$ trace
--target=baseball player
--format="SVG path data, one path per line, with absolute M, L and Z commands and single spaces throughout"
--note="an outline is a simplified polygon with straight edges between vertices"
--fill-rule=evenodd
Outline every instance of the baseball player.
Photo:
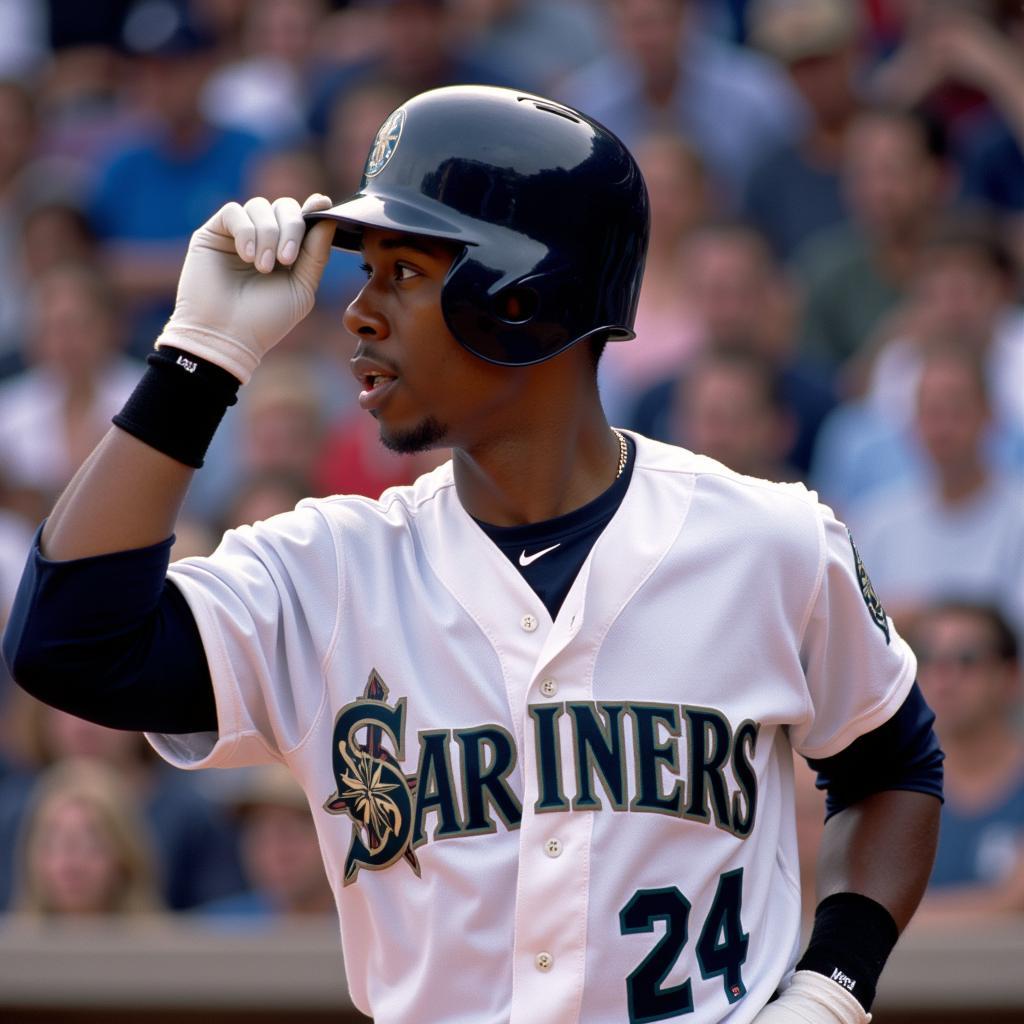
M 493 88 L 451 87 L 415 96 L 385 120 L 370 151 L 359 193 L 334 207 L 326 197 L 226 205 L 192 236 L 175 308 L 135 393 L 40 529 L 4 644 L 16 680 L 43 699 L 115 727 L 145 730 L 162 757 L 184 768 L 285 763 L 305 789 L 340 915 L 346 971 L 354 1004 L 377 1021 L 545 1024 L 661 1021 L 864 1024 L 884 961 L 920 899 L 934 851 L 942 761 L 915 681 L 915 659 L 879 603 L 846 529 L 805 488 L 745 478 L 702 456 L 609 427 L 597 396 L 596 363 L 605 342 L 631 339 L 648 231 L 647 193 L 633 158 L 614 136 L 580 112 L 539 97 Z M 385 445 L 400 452 L 450 445 L 452 461 L 377 500 L 343 496 L 301 502 L 294 512 L 227 533 L 214 555 L 166 565 L 176 510 L 219 420 L 268 350 L 309 311 L 331 246 L 362 250 L 368 281 L 343 318 L 358 344 L 351 366 Z M 810 758 L 828 795 L 819 905 L 810 942 L 802 954 L 791 750 Z

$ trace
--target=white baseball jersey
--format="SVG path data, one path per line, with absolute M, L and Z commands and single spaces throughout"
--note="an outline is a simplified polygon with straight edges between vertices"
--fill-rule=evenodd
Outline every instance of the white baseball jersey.
M 537 596 L 457 500 L 450 464 L 375 501 L 350 497 L 305 501 L 292 513 L 227 534 L 213 557 L 176 563 L 170 573 L 194 610 L 216 691 L 220 733 L 150 737 L 160 754 L 181 768 L 285 761 L 308 794 L 340 916 L 345 965 L 353 1001 L 379 1023 L 551 1024 L 670 1020 L 750 1022 L 791 969 L 798 951 L 800 920 L 791 746 L 806 756 L 827 757 L 891 717 L 915 679 L 915 660 L 879 607 L 844 527 L 802 487 L 743 478 L 708 459 L 636 436 L 635 466 L 626 497 L 590 553 L 554 622 Z

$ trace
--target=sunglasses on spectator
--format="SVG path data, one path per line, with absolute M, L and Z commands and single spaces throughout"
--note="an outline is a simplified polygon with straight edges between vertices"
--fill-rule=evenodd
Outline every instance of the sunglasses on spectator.
M 970 669 L 991 660 L 995 657 L 995 652 L 985 647 L 964 647 L 948 650 L 931 650 L 927 648 L 922 648 L 917 651 L 918 666 L 938 666 L 953 667 L 961 669 Z

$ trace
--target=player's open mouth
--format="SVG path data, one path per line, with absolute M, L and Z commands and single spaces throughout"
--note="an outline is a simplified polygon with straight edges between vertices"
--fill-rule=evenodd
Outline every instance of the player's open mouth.
M 371 411 L 377 409 L 386 398 L 398 380 L 397 368 L 391 365 L 389 360 L 372 355 L 362 350 L 351 361 L 351 370 L 362 389 L 358 398 L 361 409 Z
M 359 395 L 359 403 L 361 408 L 368 410 L 377 408 L 386 397 L 397 380 L 396 376 L 383 373 L 369 373 L 362 376 L 361 381 L 363 388 Z

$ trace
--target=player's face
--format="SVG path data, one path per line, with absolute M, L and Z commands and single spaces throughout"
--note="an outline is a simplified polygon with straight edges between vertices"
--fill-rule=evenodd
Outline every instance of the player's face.
M 382 442 L 394 451 L 412 452 L 440 446 L 469 446 L 508 412 L 509 403 L 518 386 L 516 371 L 488 363 L 465 350 L 450 333 L 441 310 L 441 289 L 456 251 L 453 246 L 436 240 L 376 229 L 366 229 L 362 247 L 368 281 L 346 311 L 343 324 L 359 340 L 350 368 L 362 386 L 359 403 L 378 420 Z

